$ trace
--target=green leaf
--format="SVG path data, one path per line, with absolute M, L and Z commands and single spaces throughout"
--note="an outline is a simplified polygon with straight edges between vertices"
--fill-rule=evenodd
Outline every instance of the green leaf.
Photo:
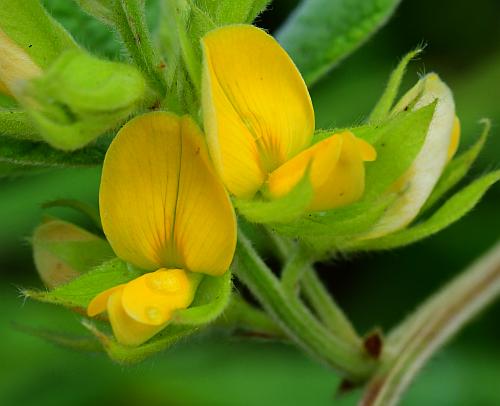
M 99 165 L 103 162 L 107 146 L 104 144 L 93 145 L 77 151 L 71 152 L 67 152 L 55 150 L 46 143 L 12 139 L 5 137 L 0 141 L 0 163 L 6 163 L 18 166 L 21 169 L 28 167 L 35 169 L 46 168 L 69 167 L 83 167 Z
M 106 334 L 97 329 L 94 324 L 84 320 L 83 324 L 100 342 L 110 358 L 118 363 L 128 365 L 140 362 L 149 357 L 168 348 L 183 338 L 196 332 L 199 328 L 191 326 L 176 325 L 172 324 L 166 327 L 163 331 L 147 342 L 137 347 L 131 347 L 123 345 L 117 342 L 113 337 Z
M 202 6 L 206 6 L 211 3 L 215 5 L 215 10 L 213 10 L 213 14 L 218 25 L 242 23 L 246 23 L 250 24 L 267 6 L 270 2 L 270 0 L 241 0 L 223 1 L 203 0 L 196 0 L 194 1 Z
M 390 249 L 406 245 L 420 240 L 438 232 L 458 220 L 472 209 L 491 186 L 495 183 L 500 180 L 500 169 L 482 177 L 473 182 L 455 194 L 448 200 L 428 219 L 411 227 L 377 239 L 354 242 L 347 247 L 351 251 L 362 251 Z
M 28 115 L 25 111 L 17 109 L 0 109 L 0 136 L 6 136 L 19 139 L 28 140 L 39 140 L 41 139 L 38 134 Z
M 98 294 L 108 289 L 127 282 L 135 278 L 139 277 L 142 273 L 136 269 L 130 267 L 124 262 L 118 259 L 113 259 L 99 266 L 68 283 L 60 286 L 50 291 L 22 290 L 24 296 L 40 301 L 69 307 L 86 308 L 92 299 Z
M 487 139 L 491 126 L 491 121 L 485 119 L 481 121 L 484 125 L 483 131 L 476 143 L 465 152 L 453 160 L 446 166 L 444 171 L 430 196 L 419 213 L 423 213 L 433 206 L 466 175 L 481 151 Z
M 231 272 L 227 271 L 224 275 L 217 277 L 205 275 L 197 289 L 195 299 L 189 308 L 177 311 L 173 317 L 172 322 L 176 324 L 191 325 L 195 326 L 212 322 L 224 311 L 229 301 L 232 287 L 231 278 Z
M 332 250 L 341 249 L 344 242 L 349 241 L 355 236 L 365 231 L 378 221 L 385 211 L 388 206 L 394 201 L 395 196 L 388 194 L 374 201 L 368 201 L 364 200 L 345 207 L 318 213 L 312 213 L 291 223 L 287 224 L 272 225 L 273 229 L 279 233 L 287 236 L 299 238 L 317 253 L 321 254 Z
M 401 0 L 303 0 L 298 7 L 280 29 L 276 36 L 295 62 L 308 85 L 312 85 L 328 72 L 332 67 L 356 49 L 380 28 L 388 20 Z
M 4 162 L 0 162 L 0 178 L 14 178 L 27 175 L 33 174 L 37 174 L 47 169 L 36 167 L 26 165 L 18 165 Z
M 306 210 L 313 196 L 313 189 L 307 174 L 287 195 L 273 200 L 255 199 L 234 199 L 234 204 L 236 208 L 247 220 L 257 223 L 285 223 L 293 220 L 302 215 Z
M 355 135 L 368 141 L 374 146 L 377 152 L 377 158 L 375 162 L 366 165 L 366 186 L 364 198 L 371 199 L 383 192 L 399 178 L 409 168 L 423 146 L 431 120 L 435 111 L 436 101 L 415 111 L 407 112 L 403 111 L 385 123 L 379 126 L 365 127 L 353 130 Z
M 102 352 L 103 349 L 99 342 L 92 336 L 81 336 L 64 332 L 57 331 L 50 329 L 40 328 L 14 323 L 14 329 L 45 340 L 58 346 L 84 352 Z
M 404 56 L 394 71 L 392 72 L 385 90 L 383 94 L 377 103 L 369 117 L 369 122 L 380 122 L 388 117 L 397 95 L 408 64 L 413 59 L 422 52 L 422 48 L 417 48 Z
M 48 67 L 63 51 L 70 49 L 77 49 L 78 46 L 67 31 L 47 13 L 38 0 L 24 0 L 20 1 L 4 0 L 0 0 L 0 29 L 3 31 L 32 58 L 37 65 L 43 69 Z

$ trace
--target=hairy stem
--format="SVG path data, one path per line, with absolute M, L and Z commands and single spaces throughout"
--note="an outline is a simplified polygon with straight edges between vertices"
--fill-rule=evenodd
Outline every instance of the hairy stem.
M 361 381 L 367 378 L 374 369 L 377 363 L 366 354 L 362 347 L 358 347 L 346 342 L 322 326 L 312 314 L 297 300 L 290 300 L 279 280 L 264 263 L 252 247 L 250 242 L 240 230 L 237 248 L 237 276 L 246 284 L 268 313 L 277 322 L 290 338 L 308 352 L 337 370 L 353 381 Z
M 299 281 L 302 292 L 311 307 L 320 319 L 330 331 L 355 345 L 359 344 L 360 338 L 349 319 L 335 301 L 322 282 L 319 278 L 315 269 L 308 261 L 303 270 L 290 270 L 288 275 L 284 274 L 291 263 L 286 264 L 282 278 L 283 283 L 289 288 L 292 283 Z M 275 234 L 268 230 L 268 236 L 276 248 L 277 254 L 282 262 L 286 263 L 288 257 L 290 256 L 294 257 L 301 252 L 300 248 L 290 244 Z
M 355 343 L 359 343 L 360 339 L 352 324 L 343 311 L 336 303 L 319 278 L 314 268 L 310 265 L 304 274 L 301 283 L 303 293 L 306 299 L 319 317 L 330 331 L 340 336 L 346 340 Z
M 140 0 L 113 0 L 113 18 L 117 29 L 132 59 L 145 75 L 152 88 L 157 90 L 162 95 L 166 94 L 167 87 L 165 78 L 163 72 L 164 66 L 156 54 L 150 37 L 150 33 L 145 20 L 144 2 Z
M 470 267 L 422 305 L 418 310 L 390 334 L 387 341 L 387 349 L 382 366 L 368 385 L 363 398 L 360 403 L 361 406 L 387 406 L 396 405 L 402 395 L 421 368 L 440 347 L 469 321 L 494 300 L 500 293 L 500 242 Z

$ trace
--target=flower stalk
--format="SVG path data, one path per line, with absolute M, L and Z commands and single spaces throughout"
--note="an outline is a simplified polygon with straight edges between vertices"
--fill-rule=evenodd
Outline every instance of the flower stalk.
M 250 242 L 240 229 L 237 247 L 237 259 L 236 274 L 250 289 L 265 309 L 285 331 L 289 337 L 307 352 L 337 370 L 352 381 L 361 381 L 367 378 L 375 368 L 376 363 L 362 348 L 345 341 L 325 328 L 299 300 L 292 300 L 287 294 L 279 280 L 266 265 L 255 251 Z
M 389 335 L 380 370 L 374 376 L 368 385 L 359 406 L 389 406 L 396 405 L 404 392 L 422 367 L 441 346 L 463 327 L 468 322 L 491 303 L 500 293 L 500 241 L 494 247 L 470 267 L 422 305 L 419 309 Z
M 355 345 L 360 345 L 360 338 L 349 319 L 335 301 L 318 276 L 312 264 L 313 260 L 308 256 L 309 261 L 302 262 L 303 268 L 299 270 L 294 270 L 294 275 L 295 279 L 299 284 L 297 294 L 301 293 L 317 316 L 330 331 Z M 290 281 L 292 275 L 287 275 L 287 271 L 291 273 L 292 258 L 296 258 L 298 254 L 293 254 L 298 248 L 291 243 L 266 229 L 269 238 L 276 250 L 278 256 L 281 262 L 286 264 L 281 276 L 282 282 L 285 286 L 290 286 L 292 281 Z M 302 256 L 307 255 L 303 253 Z
M 162 95 L 166 94 L 167 87 L 165 77 L 163 73 L 164 66 L 159 59 L 153 46 L 150 36 L 149 30 L 146 23 L 144 9 L 144 2 L 139 0 L 118 0 L 113 3 L 113 13 L 116 27 L 133 61 L 144 73 L 153 89 L 156 89 Z

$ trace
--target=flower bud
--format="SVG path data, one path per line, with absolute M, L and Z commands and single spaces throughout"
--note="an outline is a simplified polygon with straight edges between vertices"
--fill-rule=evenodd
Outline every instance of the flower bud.
M 145 81 L 139 72 L 132 66 L 98 59 L 79 51 L 68 51 L 59 57 L 43 75 L 31 81 L 26 87 L 22 97 L 23 103 L 45 140 L 54 147 L 66 150 L 72 150 L 82 147 L 106 131 L 111 129 L 127 118 L 142 99 L 145 91 Z
M 392 204 L 374 227 L 363 239 L 379 237 L 403 228 L 413 221 L 428 198 L 441 175 L 447 162 L 458 146 L 459 126 L 455 117 L 455 106 L 451 90 L 434 72 L 423 77 L 397 104 L 392 113 L 396 114 L 406 109 L 417 110 L 437 100 L 436 106 L 423 146 L 409 169 L 393 184 L 388 192 L 397 194 L 396 201 Z
M 106 260 L 114 257 L 114 253 L 108 243 L 103 239 L 83 229 L 65 221 L 54 219 L 46 222 L 37 227 L 34 232 L 32 241 L 35 265 L 42 280 L 48 288 L 53 288 L 66 283 L 70 281 Z

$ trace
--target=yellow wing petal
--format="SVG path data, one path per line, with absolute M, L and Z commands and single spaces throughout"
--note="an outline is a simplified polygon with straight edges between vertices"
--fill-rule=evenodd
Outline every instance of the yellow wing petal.
M 180 118 L 172 114 L 158 112 L 144 115 L 131 121 L 122 128 L 108 150 L 104 163 L 100 191 L 100 207 L 103 229 L 116 254 L 121 258 L 147 270 L 154 270 L 164 267 L 178 267 L 195 272 L 204 272 L 210 274 L 220 274 L 227 270 L 233 257 L 236 241 L 236 223 L 232 206 L 221 182 L 217 177 L 211 165 L 200 131 L 188 117 Z
M 193 300 L 196 286 L 190 280 L 186 272 L 180 269 L 167 269 L 163 268 L 155 272 L 145 274 L 127 283 L 123 290 L 122 303 L 124 309 L 128 316 L 138 322 L 150 325 L 163 325 L 170 320 L 172 312 L 177 309 L 183 309 L 188 307 Z
M 365 173 L 364 160 L 374 160 L 376 156 L 375 150 L 367 143 L 356 138 L 351 132 L 347 131 L 333 136 L 342 138 L 342 147 L 339 158 L 334 166 L 332 166 L 325 181 L 318 186 L 314 191 L 314 197 L 310 207 L 311 210 L 326 210 L 347 205 L 359 200 L 363 194 L 365 185 Z
M 121 284 L 106 290 L 95 296 L 89 304 L 87 308 L 87 314 L 89 317 L 93 317 L 105 311 L 107 307 L 108 301 L 112 294 L 119 290 L 122 290 L 125 285 Z
M 262 30 L 249 25 L 233 25 L 212 31 L 203 38 L 204 63 L 203 72 L 203 108 L 205 128 L 212 157 L 229 191 L 239 197 L 251 197 L 261 186 L 269 173 L 300 152 L 309 145 L 314 129 L 314 113 L 308 91 L 300 74 L 290 58 L 277 42 Z
M 376 159 L 376 153 L 373 147 L 364 141 L 355 137 L 351 132 L 346 132 L 335 134 L 314 145 L 284 164 L 269 176 L 268 186 L 271 196 L 278 197 L 286 194 L 293 188 L 304 175 L 306 168 L 310 164 L 310 177 L 314 193 L 309 209 L 313 211 L 326 210 L 352 203 L 360 198 L 364 190 L 365 173 L 363 161 Z
M 165 328 L 167 323 L 159 325 L 151 325 L 138 322 L 129 316 L 125 311 L 122 305 L 123 288 L 114 292 L 109 298 L 107 306 L 108 314 L 114 335 L 117 341 L 123 345 L 132 346 L 137 346 L 145 342 Z
M 281 166 L 270 174 L 267 185 L 271 197 L 276 198 L 283 196 L 289 193 L 305 175 L 306 170 L 310 165 L 310 177 L 313 189 L 317 189 L 326 179 L 331 168 L 335 166 L 340 154 L 342 143 L 341 137 L 330 137 L 322 141 L 305 150 Z

